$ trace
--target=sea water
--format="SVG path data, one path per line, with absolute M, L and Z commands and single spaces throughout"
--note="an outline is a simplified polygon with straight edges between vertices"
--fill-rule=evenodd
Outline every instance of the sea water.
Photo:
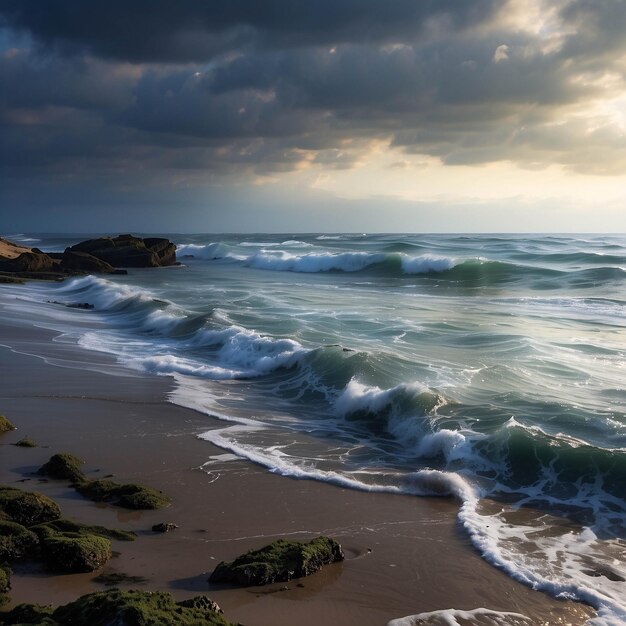
M 598 611 L 594 625 L 626 624 L 626 236 L 582 235 L 381 235 L 352 234 L 264 235 L 168 235 L 178 246 L 179 267 L 129 271 L 127 276 L 85 276 L 60 283 L 5 287 L 1 315 L 26 315 L 36 307 L 41 320 L 84 348 L 111 353 L 126 367 L 172 377 L 176 384 L 170 401 L 219 418 L 222 424 L 201 435 L 206 440 L 286 476 L 321 480 L 365 491 L 451 496 L 459 500 L 459 521 L 483 557 L 518 580 L 555 596 L 589 601 Z M 12 239 L 47 250 L 62 250 L 82 237 L 14 235 Z M 438 615 L 452 624 L 456 613 L 451 609 Z M 65 307 L 77 303 L 91 303 L 92 310 Z

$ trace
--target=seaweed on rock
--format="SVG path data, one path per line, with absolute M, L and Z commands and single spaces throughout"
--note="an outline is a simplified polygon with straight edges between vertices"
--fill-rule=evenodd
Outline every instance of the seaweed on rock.
M 221 562 L 215 569 L 208 580 L 212 583 L 231 583 L 243 586 L 254 585 L 261 585 L 277 582 L 282 582 L 312 574 L 319 570 L 322 566 L 337 561 L 341 561 L 345 558 L 340 544 L 331 538 L 321 536 L 307 543 L 283 540 L 278 540 L 258 550 L 252 550 L 229 563 Z
M 55 626 L 59 623 L 52 619 L 53 608 L 50 606 L 46 606 L 34 604 L 19 604 L 9 611 L 5 613 L 0 614 L 0 623 L 8 625 L 27 624 L 31 624 L 39 626 Z
M 111 543 L 108 539 L 94 535 L 75 533 L 51 533 L 44 536 L 40 536 L 42 557 L 46 564 L 55 571 L 68 572 L 91 572 L 105 564 L 111 557 Z
M 33 527 L 33 531 L 40 534 L 46 532 L 46 530 L 58 533 L 76 533 L 82 536 L 90 535 L 94 535 L 110 539 L 125 541 L 134 541 L 137 536 L 133 531 L 128 531 L 117 529 L 109 529 L 102 526 L 92 525 L 88 525 L 63 518 Z
M 60 624 L 114 624 L 118 626 L 136 626 L 152 624 L 175 624 L 179 626 L 231 626 L 229 622 L 212 607 L 218 607 L 212 603 L 203 605 L 199 602 L 190 607 L 176 602 L 172 595 L 165 592 L 129 591 L 113 590 L 93 593 L 83 596 L 77 600 L 54 611 L 53 618 Z
M 169 497 L 162 492 L 150 487 L 134 484 L 121 484 L 108 480 L 92 480 L 75 485 L 77 491 L 87 498 L 97 502 L 109 502 L 115 505 L 131 509 L 158 509 L 169 505 L 171 501 Z
M 0 432 L 6 432 L 14 430 L 16 430 L 16 428 L 5 416 L 1 415 L 0 416 Z
M 28 437 L 24 437 L 13 444 L 14 446 L 28 448 L 33 448 L 37 447 L 37 443 Z
M 26 526 L 43 523 L 60 518 L 61 514 L 59 507 L 53 500 L 42 494 L 35 492 L 29 492 L 4 485 L 0 485 L 0 519 L 7 519 Z
M 0 520 L 0 562 L 9 562 L 18 561 L 30 556 L 37 547 L 39 541 L 36 534 L 22 525 L 14 522 L 4 520 Z
M 11 571 L 5 566 L 0 566 L 0 607 L 8 603 L 10 599 L 8 593 L 11 587 L 10 581 Z
M 85 461 L 74 455 L 67 453 L 59 453 L 53 455 L 46 464 L 40 467 L 37 473 L 41 475 L 45 475 L 55 479 L 68 480 L 74 482 L 82 482 L 86 480 L 80 466 L 84 465 Z

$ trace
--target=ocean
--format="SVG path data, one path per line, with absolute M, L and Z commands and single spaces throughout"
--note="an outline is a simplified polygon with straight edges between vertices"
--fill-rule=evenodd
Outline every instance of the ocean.
M 537 590 L 590 603 L 599 611 L 593 625 L 626 624 L 626 235 L 386 235 L 353 234 L 167 235 L 178 247 L 179 267 L 129 271 L 127 276 L 85 276 L 60 282 L 5 286 L 0 294 L 0 316 L 19 316 L 60 332 L 57 341 L 113 355 L 119 366 L 170 377 L 176 382 L 170 401 L 222 420 L 200 437 L 284 476 L 319 480 L 366 491 L 457 498 L 459 525 L 487 561 Z M 58 252 L 86 237 L 67 235 L 6 234 L 10 240 Z M 67 307 L 87 302 L 93 309 Z

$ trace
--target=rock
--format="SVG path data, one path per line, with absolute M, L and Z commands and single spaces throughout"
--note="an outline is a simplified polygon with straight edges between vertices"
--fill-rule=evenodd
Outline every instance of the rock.
M 178 528 L 178 525 L 171 523 L 160 523 L 152 526 L 152 532 L 165 533 L 169 532 Z
M 0 416 L 0 432 L 7 432 L 12 430 L 16 430 L 16 427 L 5 417 L 1 415 Z
M 206 596 L 195 596 L 195 597 L 178 602 L 179 607 L 192 608 L 200 609 L 204 611 L 209 611 L 214 613 L 223 614 L 222 610 L 217 603 Z
M 0 518 L 7 519 L 26 526 L 48 522 L 60 518 L 60 510 L 57 504 L 45 495 L 35 492 L 29 492 L 6 486 L 0 484 Z
M 167 239 L 161 238 L 146 238 L 144 241 L 144 245 L 158 256 L 160 265 L 165 266 L 176 264 L 176 246 Z
M 60 263 L 61 268 L 68 270 L 81 271 L 91 273 L 114 273 L 114 269 L 109 263 L 86 252 L 67 248 L 63 254 Z
M 176 603 L 172 595 L 166 592 L 126 591 L 113 589 L 105 591 L 88 594 L 69 604 L 55 609 L 52 618 L 61 624 L 93 624 L 123 626 L 146 626 L 150 624 L 176 624 L 176 626 L 232 626 L 223 616 L 210 608 L 202 606 L 184 606 L 180 603 Z
M 95 308 L 96 307 L 92 304 L 88 303 L 70 303 L 66 305 L 69 308 L 74 308 L 78 309 L 91 310 Z
M 0 594 L 8 592 L 10 588 L 10 571 L 6 568 L 0 566 Z
M 116 238 L 106 237 L 84 241 L 69 248 L 66 252 L 76 252 L 88 254 L 115 267 L 155 267 L 175 264 L 176 260 L 176 246 L 167 239 L 155 238 L 142 239 L 131 235 L 120 235 Z
M 109 480 L 94 480 L 75 485 L 76 490 L 87 498 L 97 502 L 109 502 L 115 505 L 131 509 L 159 509 L 171 503 L 170 498 L 160 491 L 149 487 L 133 484 L 119 484 Z
M 52 626 L 58 624 L 51 618 L 53 611 L 53 607 L 33 604 L 19 604 L 10 611 L 0 615 L 0 623 L 7 624 L 29 624 L 41 626 L 48 625 Z
M 331 538 L 321 536 L 307 543 L 282 540 L 276 541 L 258 550 L 251 551 L 238 557 L 230 563 L 222 562 L 216 567 L 208 581 L 212 583 L 232 583 L 243 586 L 256 585 L 262 585 L 275 582 L 282 582 L 309 575 L 319 570 L 324 565 L 337 561 L 342 561 L 344 557 L 340 544 Z
M 80 468 L 86 461 L 68 453 L 59 453 L 52 456 L 47 463 L 38 469 L 37 474 L 49 476 L 56 479 L 67 480 L 74 482 L 85 482 L 85 476 Z
M 93 535 L 121 541 L 134 541 L 137 536 L 134 532 L 117 529 L 109 529 L 105 527 L 94 525 L 88 525 L 73 521 L 63 518 L 62 518 L 43 524 L 37 525 L 32 527 L 33 532 L 42 535 L 47 535 L 51 533 L 71 533 L 78 534 L 82 536 Z
M 0 520 L 0 563 L 5 562 L 12 562 L 22 560 L 32 553 L 38 545 L 39 541 L 37 535 L 22 525 L 14 522 L 4 520 Z
M 27 437 L 24 437 L 18 441 L 13 444 L 14 445 L 20 447 L 32 448 L 37 447 L 37 444 L 31 439 Z
M 5 272 L 19 273 L 26 272 L 52 272 L 58 269 L 58 265 L 51 257 L 44 253 L 39 253 L 27 251 L 14 258 L 6 258 L 0 257 L 0 271 Z
M 0 566 L 0 606 L 8 603 L 10 599 L 7 593 L 10 589 L 10 576 L 11 572 L 8 568 Z M 4 623 L 1 620 L 0 618 L 0 623 Z
M 77 533 L 58 533 L 52 531 L 40 534 L 41 553 L 44 561 L 53 570 L 63 572 L 91 572 L 104 565 L 111 557 L 111 541 L 101 536 Z

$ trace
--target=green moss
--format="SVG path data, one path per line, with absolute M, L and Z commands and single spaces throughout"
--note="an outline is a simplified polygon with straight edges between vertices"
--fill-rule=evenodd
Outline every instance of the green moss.
M 5 567 L 0 567 L 0 593 L 6 593 L 10 588 L 10 571 Z
M 93 581 L 104 585 L 108 587 L 113 586 L 117 586 L 121 584 L 141 584 L 147 582 L 148 579 L 140 576 L 133 576 L 118 572 L 110 572 L 108 573 L 103 573 L 93 578 Z
M 29 526 L 54 520 L 60 518 L 60 510 L 57 504 L 45 495 L 35 492 L 29 492 L 3 485 L 0 485 L 0 517 L 16 522 L 25 526 Z
M 13 430 L 17 429 L 16 428 L 5 416 L 1 415 L 0 416 L 0 433 L 3 432 L 7 432 Z
M 10 577 L 11 571 L 6 567 L 0 566 L 0 606 L 2 606 L 7 603 L 8 603 L 10 599 L 7 593 L 10 589 Z
M 38 474 L 49 476 L 56 479 L 67 480 L 74 482 L 81 482 L 85 481 L 85 477 L 80 467 L 84 465 L 85 461 L 69 453 L 60 453 L 52 456 L 47 463 L 38 469 Z
M 14 445 L 20 447 L 30 448 L 34 448 L 38 445 L 31 439 L 27 437 L 24 437 L 12 445 Z
M 231 626 L 216 610 L 200 606 L 186 607 L 176 603 L 172 595 L 164 592 L 126 591 L 113 589 L 83 596 L 76 601 L 57 609 L 53 614 L 53 618 L 61 624 L 117 624 L 131 626 L 145 626 L 161 624 L 175 624 L 179 626 Z
M 38 545 L 38 539 L 37 535 L 20 524 L 13 522 L 0 520 L 0 562 L 10 562 L 23 559 L 28 556 L 32 556 Z
M 150 487 L 133 484 L 119 484 L 109 480 L 95 480 L 82 483 L 76 485 L 77 491 L 87 498 L 97 502 L 109 502 L 115 505 L 131 509 L 158 509 L 167 506 L 171 501 L 164 493 Z
M 284 540 L 278 540 L 258 550 L 251 551 L 238 557 L 230 563 L 222 562 L 216 567 L 209 580 L 213 583 L 222 583 L 227 582 L 245 586 L 250 585 L 261 585 L 281 581 L 285 581 L 309 575 L 319 570 L 323 565 L 343 560 L 344 556 L 340 544 L 334 540 L 327 537 L 319 537 L 307 543 L 303 543 Z
M 62 534 L 51 534 L 47 536 L 40 536 L 42 556 L 47 565 L 53 570 L 65 572 L 88 572 L 96 570 L 107 562 L 111 557 L 111 544 L 108 539 L 93 535 L 82 535 L 78 533 L 64 533 Z
M 87 525 L 62 518 L 57 520 L 33 527 L 32 530 L 39 534 L 44 533 L 46 529 L 55 533 L 63 533 L 68 532 L 83 535 L 94 535 L 110 539 L 125 541 L 134 541 L 137 536 L 134 532 L 117 529 L 109 529 L 105 527 L 93 525 Z
M 21 604 L 14 607 L 12 610 L 5 613 L 0 613 L 0 623 L 8 625 L 27 624 L 31 624 L 41 626 L 52 626 L 59 623 L 51 619 L 53 611 L 52 607 L 33 604 Z

